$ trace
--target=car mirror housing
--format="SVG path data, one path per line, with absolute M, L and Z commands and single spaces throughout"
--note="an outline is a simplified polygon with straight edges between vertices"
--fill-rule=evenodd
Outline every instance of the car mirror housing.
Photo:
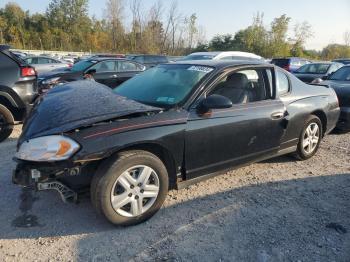
M 87 73 L 84 74 L 93 75 L 96 73 L 96 69 L 91 69 L 85 72 Z
M 231 108 L 232 106 L 233 105 L 231 100 L 224 96 L 213 94 L 215 95 L 210 95 L 210 96 L 204 99 L 199 103 L 197 108 L 199 112 L 206 112 L 212 109 L 218 109 Z
M 321 80 L 322 79 L 323 80 L 327 80 L 331 75 L 331 74 L 327 75 L 322 76 Z

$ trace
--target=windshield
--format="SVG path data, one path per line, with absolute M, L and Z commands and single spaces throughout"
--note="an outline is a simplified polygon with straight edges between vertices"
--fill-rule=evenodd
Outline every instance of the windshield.
M 297 73 L 314 74 L 326 74 L 330 66 L 330 64 L 308 64 L 303 66 L 297 70 Z
M 150 69 L 141 74 L 134 77 L 114 89 L 114 93 L 145 104 L 165 108 L 170 108 L 182 102 L 198 83 L 214 69 L 206 66 L 168 64 L 166 65 L 161 65 Z
M 187 56 L 180 60 L 183 60 L 181 61 L 197 60 L 211 60 L 216 56 L 212 55 L 189 55 Z
M 78 72 L 84 71 L 92 65 L 96 63 L 96 61 L 87 60 L 83 60 L 83 61 L 78 62 L 72 66 L 71 71 Z
M 346 81 L 350 81 L 350 66 L 346 66 L 348 67 L 343 67 L 338 70 L 334 73 L 332 75 L 330 78 L 330 80 Z

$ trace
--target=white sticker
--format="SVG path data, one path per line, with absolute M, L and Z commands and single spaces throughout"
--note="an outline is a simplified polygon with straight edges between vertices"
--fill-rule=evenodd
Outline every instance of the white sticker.
M 214 70 L 213 69 L 213 68 L 202 66 L 192 66 L 186 70 L 195 71 L 201 72 L 208 73 Z

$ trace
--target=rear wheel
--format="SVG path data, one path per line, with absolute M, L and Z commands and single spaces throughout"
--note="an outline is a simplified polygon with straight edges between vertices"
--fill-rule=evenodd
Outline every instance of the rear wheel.
M 160 159 L 151 153 L 144 151 L 130 151 L 119 154 L 115 161 L 111 160 L 102 165 L 93 179 L 91 186 L 91 192 L 92 202 L 98 212 L 102 213 L 110 222 L 116 225 L 132 225 L 140 223 L 148 219 L 156 213 L 161 207 L 166 197 L 168 190 L 168 176 L 166 168 Z
M 318 150 L 323 135 L 322 124 L 320 120 L 317 116 L 313 115 L 308 118 L 300 135 L 297 149 L 296 154 L 297 157 L 302 160 L 306 160 L 310 158 L 315 155 Z
M 0 105 L 0 142 L 1 142 L 8 138 L 11 134 L 13 130 L 14 122 L 14 118 L 12 114 L 7 108 L 2 105 Z

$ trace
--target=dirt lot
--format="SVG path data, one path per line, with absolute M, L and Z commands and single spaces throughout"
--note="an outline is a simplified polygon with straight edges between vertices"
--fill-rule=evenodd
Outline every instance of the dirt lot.
M 330 135 L 324 140 L 317 156 L 307 162 L 299 162 L 289 157 L 282 157 L 240 169 L 198 184 L 183 190 L 170 192 L 164 208 L 154 217 L 144 224 L 127 228 L 115 228 L 94 213 L 88 199 L 83 199 L 79 205 L 63 204 L 55 192 L 32 193 L 11 184 L 11 172 L 14 167 L 12 159 L 19 130 L 12 137 L 0 145 L 0 261 L 128 261 L 152 261 L 156 260 L 191 261 L 350 261 L 350 135 Z

